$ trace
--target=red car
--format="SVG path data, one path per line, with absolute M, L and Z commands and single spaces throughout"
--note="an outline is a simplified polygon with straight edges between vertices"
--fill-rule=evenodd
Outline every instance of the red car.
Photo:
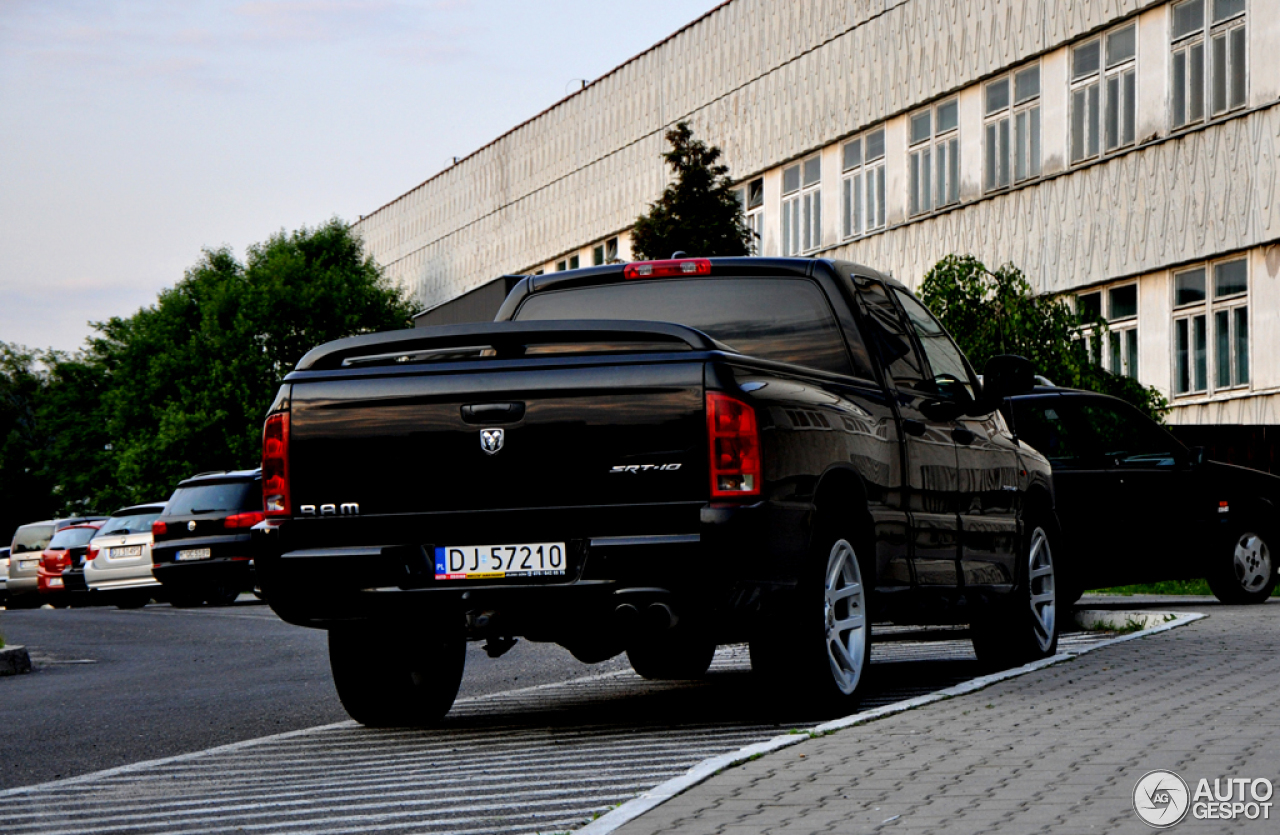
M 58 594 L 61 598 L 67 591 L 63 576 L 64 569 L 83 566 L 85 557 L 90 542 L 102 526 L 103 522 L 90 522 L 64 528 L 55 534 L 42 554 L 40 564 L 37 570 L 37 590 L 43 594 Z

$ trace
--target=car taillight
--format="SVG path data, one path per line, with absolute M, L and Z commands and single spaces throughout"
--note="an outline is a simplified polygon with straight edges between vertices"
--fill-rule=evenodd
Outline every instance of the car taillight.
M 99 549 L 97 548 L 90 547 L 87 551 L 85 559 L 86 564 L 90 563 L 98 557 L 99 553 Z
M 759 496 L 761 471 L 759 431 L 754 408 L 722 393 L 708 392 L 706 398 L 710 463 L 711 493 L 716 498 Z
M 265 512 L 256 511 L 230 515 L 224 521 L 224 527 L 228 529 L 249 528 L 264 520 L 265 516 Z
M 153 521 L 151 529 L 153 538 L 156 537 L 167 535 L 167 523 L 163 521 Z
M 291 516 L 291 506 L 288 459 L 289 431 L 289 413 L 281 412 L 269 416 L 264 426 L 263 441 L 262 476 L 264 511 L 266 516 Z
M 711 274 L 711 262 L 707 259 L 696 258 L 658 261 L 636 262 L 627 265 L 624 269 L 624 279 L 640 279 L 676 276 L 707 275 Z

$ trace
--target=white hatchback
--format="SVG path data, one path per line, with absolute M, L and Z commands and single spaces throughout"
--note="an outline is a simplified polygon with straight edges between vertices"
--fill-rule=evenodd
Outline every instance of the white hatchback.
M 163 512 L 165 506 L 162 502 L 124 508 L 113 514 L 90 543 L 85 565 L 85 578 L 90 590 L 98 594 L 109 594 L 116 597 L 119 608 L 135 608 L 144 606 L 161 587 L 152 574 L 151 548 L 153 543 L 151 525 Z

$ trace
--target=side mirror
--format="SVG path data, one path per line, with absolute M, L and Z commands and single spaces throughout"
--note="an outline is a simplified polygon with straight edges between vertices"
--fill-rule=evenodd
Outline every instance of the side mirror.
M 1026 358 L 1015 355 L 997 355 L 988 360 L 984 369 L 982 399 L 997 404 L 1005 398 L 1027 393 L 1033 390 L 1035 383 L 1034 366 Z

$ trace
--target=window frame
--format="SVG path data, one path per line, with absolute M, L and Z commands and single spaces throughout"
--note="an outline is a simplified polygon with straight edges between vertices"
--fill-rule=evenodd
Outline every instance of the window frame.
M 1134 280 L 1121 282 L 1102 288 L 1105 305 L 1108 336 L 1107 343 L 1103 348 L 1103 356 L 1104 368 L 1114 374 L 1138 380 L 1140 367 L 1138 335 L 1140 315 L 1140 295 L 1138 282 Z M 1133 313 L 1117 316 L 1113 309 L 1112 293 L 1117 290 L 1132 287 L 1135 289 L 1135 309 Z
M 1252 284 L 1248 255 L 1238 255 L 1187 266 L 1172 272 L 1171 293 L 1172 326 L 1171 331 L 1172 395 L 1175 400 L 1210 397 L 1222 392 L 1252 391 L 1251 308 Z M 1243 262 L 1245 271 L 1245 285 L 1242 291 L 1219 296 L 1217 292 L 1217 272 L 1221 266 Z M 1179 276 L 1189 275 L 1198 271 L 1203 271 L 1204 298 L 1179 305 L 1176 296 Z M 1221 357 L 1219 350 L 1219 316 L 1225 316 L 1227 325 L 1226 338 L 1226 384 L 1220 383 Z M 1203 386 L 1198 386 L 1197 336 L 1204 339 L 1203 358 Z M 1183 372 L 1180 342 L 1186 338 L 1186 388 L 1182 387 Z M 1200 321 L 1201 332 L 1197 333 L 1196 320 Z
M 1071 46 L 1068 73 L 1068 157 L 1072 166 L 1085 164 L 1125 150 L 1137 144 L 1138 65 L 1140 44 L 1137 21 L 1131 19 Z M 1127 29 L 1133 31 L 1133 52 L 1126 57 L 1111 62 L 1108 46 L 1111 40 Z M 1079 51 L 1092 45 L 1097 47 L 1097 65 L 1090 71 L 1076 75 L 1076 62 Z M 1118 136 L 1111 137 L 1110 108 L 1116 98 L 1115 130 Z M 1078 118 L 1083 120 L 1080 124 L 1080 145 L 1076 144 Z M 1080 116 L 1082 106 L 1086 112 Z
M 822 200 L 821 151 L 803 158 L 783 168 L 783 183 L 782 210 L 780 222 L 781 253 L 783 257 L 797 257 L 807 255 L 822 247 Z M 786 180 L 788 172 L 798 169 L 798 188 L 786 191 Z M 807 181 L 808 169 L 814 162 L 817 166 L 818 175 L 812 182 Z
M 954 96 L 913 112 L 908 119 L 908 216 L 913 217 L 923 216 L 959 204 L 960 157 L 959 98 Z M 944 130 L 938 130 L 938 115 L 940 110 L 952 106 L 956 108 L 957 115 L 956 124 Z M 930 120 L 928 137 L 914 141 L 912 134 L 916 120 L 927 115 Z M 944 182 L 934 175 L 945 170 L 948 176 Z M 946 189 L 945 200 L 941 192 Z
M 868 235 L 886 228 L 886 170 L 885 127 L 882 125 L 867 131 L 841 144 L 841 238 L 848 240 Z M 879 140 L 879 156 L 869 157 L 870 140 L 877 135 Z M 849 149 L 856 145 L 858 149 L 857 162 L 848 164 Z
M 984 191 L 991 194 L 1037 178 L 1041 176 L 1043 159 L 1041 107 L 1043 95 L 1041 67 L 1039 62 L 1034 62 L 986 83 L 982 87 L 983 123 L 983 175 Z M 1018 79 L 1034 70 L 1036 75 L 1036 94 L 1018 100 Z M 990 91 L 1001 83 L 1007 88 L 1007 100 L 1003 106 L 995 108 L 990 107 Z M 1023 135 L 1019 127 L 1019 118 L 1026 127 L 1025 153 L 1020 145 Z M 1025 164 L 1024 173 L 1019 177 L 1019 164 Z M 994 162 L 1004 167 L 997 174 Z
M 1175 131 L 1191 128 L 1247 107 L 1249 86 L 1248 33 L 1249 8 L 1246 0 L 1240 10 L 1215 19 L 1218 0 L 1183 0 L 1170 4 L 1169 49 L 1170 60 L 1169 71 L 1170 96 L 1168 112 L 1170 130 Z M 1201 24 L 1181 34 L 1174 31 L 1177 10 L 1197 4 L 1200 8 Z M 1199 48 L 1199 83 L 1193 78 L 1191 54 Z M 1220 41 L 1223 51 L 1222 73 L 1217 66 L 1216 49 Z M 1217 98 L 1219 80 L 1223 84 L 1221 108 Z M 1238 87 L 1232 83 L 1236 78 L 1231 71 L 1238 67 Z M 1192 106 L 1198 96 L 1199 113 L 1193 112 Z

